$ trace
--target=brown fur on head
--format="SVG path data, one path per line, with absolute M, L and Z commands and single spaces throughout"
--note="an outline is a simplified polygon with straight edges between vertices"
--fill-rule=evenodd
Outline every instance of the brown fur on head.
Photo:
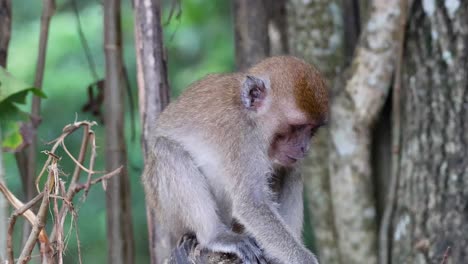
M 304 153 L 300 153 L 298 144 L 304 145 L 303 149 L 309 149 L 305 145 L 307 142 L 307 137 L 313 134 L 317 128 L 324 124 L 328 117 L 328 93 L 325 82 L 318 71 L 311 65 L 300 59 L 290 56 L 279 56 L 266 59 L 248 70 L 247 75 L 254 76 L 263 82 L 266 89 L 259 89 L 267 95 L 257 96 L 261 102 L 256 102 L 257 121 L 263 129 L 264 134 L 268 134 L 272 146 L 270 148 L 270 156 L 279 156 L 274 154 L 282 152 L 280 156 L 293 156 L 298 159 L 303 157 Z
M 308 118 L 316 119 L 327 118 L 328 108 L 328 91 L 324 80 L 321 76 L 320 72 L 311 65 L 302 60 L 292 56 L 277 56 L 266 59 L 249 69 L 248 73 L 261 76 L 268 78 L 270 83 L 273 97 L 280 99 L 287 100 L 291 99 L 292 94 L 293 100 L 299 108 L 301 110 L 308 115 Z

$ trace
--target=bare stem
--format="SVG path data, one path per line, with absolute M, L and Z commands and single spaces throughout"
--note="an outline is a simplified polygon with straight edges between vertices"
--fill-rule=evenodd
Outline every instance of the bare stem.
M 31 253 L 38 238 L 39 233 L 45 225 L 45 221 L 47 214 L 49 202 L 49 184 L 45 184 L 43 193 L 44 193 L 41 205 L 38 212 L 36 219 L 31 232 L 27 241 L 26 242 L 24 247 L 18 260 L 19 264 L 27 263 L 31 257 Z
M 21 207 L 15 210 L 12 215 L 9 222 L 7 239 L 7 243 L 8 263 L 14 263 L 13 241 L 13 234 L 14 226 L 16 222 L 18 216 L 22 215 L 34 205 L 43 197 L 43 193 L 41 192 L 35 197 L 27 203 Z

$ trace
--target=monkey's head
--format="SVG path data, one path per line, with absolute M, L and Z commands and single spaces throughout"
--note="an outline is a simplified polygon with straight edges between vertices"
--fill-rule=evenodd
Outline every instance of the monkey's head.
M 320 126 L 328 120 L 328 92 L 324 80 L 319 72 L 311 65 L 300 59 L 289 56 L 280 56 L 267 59 L 249 69 L 241 89 L 241 98 L 242 104 L 260 129 L 263 136 L 268 140 L 268 154 L 273 163 L 282 166 L 292 166 L 305 157 L 309 149 L 311 138 Z

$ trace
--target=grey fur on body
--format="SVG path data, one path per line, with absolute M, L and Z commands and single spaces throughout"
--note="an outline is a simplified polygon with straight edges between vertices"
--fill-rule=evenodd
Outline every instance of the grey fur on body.
M 245 91 L 246 74 L 239 73 L 210 75 L 189 87 L 177 100 L 169 105 L 156 122 L 149 155 L 143 178 L 147 201 L 156 208 L 164 224 L 175 240 L 189 233 L 194 233 L 202 248 L 215 252 L 234 253 L 245 263 L 282 263 L 313 264 L 318 263 L 314 255 L 305 248 L 301 241 L 302 222 L 303 218 L 302 179 L 294 168 L 284 168 L 273 164 L 268 154 L 275 128 L 279 123 L 273 116 L 281 115 L 282 107 L 274 108 L 276 101 L 272 94 L 285 92 L 271 89 L 288 83 L 287 76 L 282 76 L 277 80 L 277 73 L 271 71 L 268 65 L 252 69 L 248 74 L 255 80 L 252 85 L 262 84 L 267 98 L 258 97 L 260 101 L 246 100 L 245 96 L 256 96 L 257 94 Z M 269 64 L 285 61 L 282 70 L 297 67 L 306 67 L 302 61 L 291 57 L 277 57 Z M 233 221 L 237 221 L 244 227 L 241 233 L 233 231 Z M 246 104 L 253 107 L 258 111 L 245 108 Z

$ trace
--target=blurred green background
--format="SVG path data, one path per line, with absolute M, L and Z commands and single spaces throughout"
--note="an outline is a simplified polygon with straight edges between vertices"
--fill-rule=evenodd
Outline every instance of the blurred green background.
M 182 15 L 177 19 L 176 12 L 168 24 L 164 23 L 165 44 L 168 55 L 169 78 L 173 97 L 177 96 L 188 84 L 211 72 L 226 72 L 234 69 L 234 50 L 232 21 L 229 1 L 196 0 L 182 0 L 181 5 Z M 95 120 L 93 116 L 81 112 L 81 108 L 87 101 L 87 86 L 94 81 L 79 39 L 76 18 L 71 0 L 57 0 L 57 9 L 51 24 L 43 88 L 48 97 L 42 104 L 42 121 L 39 131 L 39 151 L 49 148 L 43 144 L 57 137 L 64 126 L 76 120 Z M 13 26 L 8 59 L 8 70 L 16 77 L 32 84 L 34 80 L 42 5 L 40 1 L 12 0 Z M 86 201 L 82 204 L 79 199 L 74 199 L 79 215 L 77 220 L 83 263 L 103 263 L 107 260 L 106 235 L 105 194 L 100 186 L 96 185 L 92 188 Z M 148 263 L 146 218 L 143 192 L 140 180 L 142 165 L 139 136 L 135 141 L 130 140 L 130 120 L 127 107 L 126 131 L 128 148 L 129 174 L 131 178 L 132 204 L 136 249 L 136 263 Z M 101 0 L 77 0 L 83 30 L 88 42 L 101 79 L 105 69 L 103 47 L 103 13 Z M 129 73 L 135 105 L 137 104 L 136 71 L 133 25 L 133 12 L 129 1 L 122 1 L 122 23 L 125 63 Z M 13 155 L 6 152 L 5 156 L 7 185 L 14 193 L 23 198 L 19 175 Z M 95 169 L 104 170 L 103 126 L 99 126 L 94 128 L 97 134 L 98 155 Z M 69 235 L 69 240 L 65 263 L 78 263 L 76 239 L 74 229 Z M 77 153 L 82 136 L 78 133 L 67 140 L 67 146 L 73 153 Z M 73 164 L 65 157 L 60 163 L 64 172 L 70 174 L 73 170 Z M 163 22 L 166 22 L 171 6 L 171 1 L 164 1 Z M 40 154 L 38 170 L 47 156 Z M 19 242 L 19 232 L 17 232 L 15 242 Z M 22 228 L 19 222 L 16 232 Z M 33 259 L 34 264 L 39 258 Z M 64 152 L 58 152 L 64 157 Z M 137 136 L 139 132 L 137 123 Z M 18 247 L 15 252 L 19 254 Z

